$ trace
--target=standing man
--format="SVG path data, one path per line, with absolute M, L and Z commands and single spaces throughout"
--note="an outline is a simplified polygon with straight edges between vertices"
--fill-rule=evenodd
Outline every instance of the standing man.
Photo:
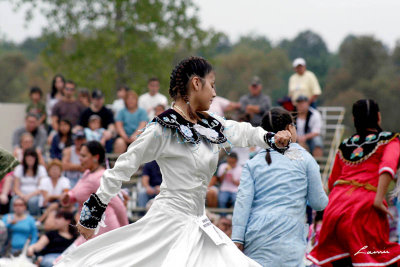
M 271 101 L 269 96 L 262 94 L 262 84 L 260 78 L 256 76 L 254 76 L 249 86 L 250 93 L 241 97 L 240 99 L 241 111 L 248 117 L 250 122 L 253 126 L 257 126 L 261 125 L 262 118 L 265 113 L 268 112 L 271 107 Z
M 292 101 L 294 105 L 296 100 L 300 95 L 305 96 L 309 99 L 309 103 L 315 108 L 315 103 L 318 97 L 321 93 L 321 89 L 315 74 L 310 71 L 306 69 L 306 61 L 302 58 L 296 58 L 293 62 L 293 66 L 295 73 L 290 77 L 289 82 L 289 89 L 288 94 Z
M 146 110 L 148 117 L 150 121 L 154 118 L 155 114 L 155 107 L 160 104 L 164 106 L 165 107 L 167 107 L 168 103 L 168 101 L 167 97 L 160 93 L 159 94 L 160 84 L 158 78 L 154 77 L 150 78 L 147 85 L 148 89 L 148 93 L 146 93 L 140 96 L 138 100 L 138 104 L 139 108 Z
M 69 80 L 70 81 L 66 81 L 65 86 L 63 90 L 64 94 L 62 99 L 56 103 L 52 110 L 52 128 L 56 131 L 58 131 L 58 124 L 60 119 L 67 119 L 71 122 L 72 126 L 78 125 L 77 124 L 81 114 L 85 108 L 75 97 L 75 91 L 76 85 L 73 81 Z

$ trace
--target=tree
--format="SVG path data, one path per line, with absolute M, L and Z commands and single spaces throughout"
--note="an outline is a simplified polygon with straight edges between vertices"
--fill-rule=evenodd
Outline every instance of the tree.
M 98 86 L 104 89 L 109 89 L 122 84 L 135 84 L 139 87 L 144 85 L 149 76 L 161 75 L 166 68 L 170 69 L 170 63 L 176 48 L 183 44 L 190 47 L 194 43 L 198 43 L 205 34 L 199 28 L 199 22 L 195 14 L 197 9 L 191 0 L 95 0 L 42 0 L 40 8 L 49 21 L 45 32 L 50 44 L 45 51 L 45 59 L 51 68 L 58 72 L 62 72 L 68 77 L 75 80 L 82 85 L 90 87 Z M 35 0 L 12 0 L 19 7 L 30 4 L 27 15 L 29 19 L 34 8 L 38 8 Z M 162 82 L 166 79 L 165 75 L 160 77 Z
M 26 89 L 27 85 L 26 77 L 24 75 L 24 71 L 27 65 L 27 60 L 22 54 L 18 53 L 9 53 L 0 57 L 0 102 L 8 102 L 15 101 L 19 98 L 21 93 Z

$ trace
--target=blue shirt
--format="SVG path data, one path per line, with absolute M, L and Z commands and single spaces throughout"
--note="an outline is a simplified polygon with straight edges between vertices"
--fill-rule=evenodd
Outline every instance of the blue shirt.
M 123 123 L 123 127 L 127 135 L 130 136 L 138 129 L 140 122 L 147 122 L 148 120 L 147 114 L 145 110 L 141 108 L 137 108 L 137 110 L 136 111 L 132 113 L 127 110 L 129 109 L 124 108 L 123 109 L 119 111 L 116 117 L 116 121 L 120 121 Z
M 312 209 L 323 210 L 328 203 L 328 198 L 323 188 L 318 164 L 308 152 L 298 144 L 290 144 L 290 149 L 283 155 L 274 151 L 270 152 L 272 162 L 269 166 L 265 160 L 266 150 L 261 151 L 251 160 L 246 163 L 242 173 L 233 216 L 232 241 L 244 244 L 244 253 L 264 266 L 301 266 L 305 250 L 308 227 L 305 223 L 305 213 L 307 200 Z
M 161 185 L 162 181 L 162 177 L 160 169 L 156 161 L 155 160 L 145 164 L 143 168 L 143 172 L 142 175 L 146 175 L 149 176 L 149 183 L 151 187 L 153 187 Z
M 7 214 L 3 217 L 3 221 L 10 232 L 11 236 L 11 247 L 14 249 L 22 249 L 27 239 L 30 238 L 32 244 L 36 243 L 38 239 L 38 231 L 33 217 L 29 215 L 26 215 L 26 218 L 14 224 L 10 224 L 14 217 L 14 214 Z

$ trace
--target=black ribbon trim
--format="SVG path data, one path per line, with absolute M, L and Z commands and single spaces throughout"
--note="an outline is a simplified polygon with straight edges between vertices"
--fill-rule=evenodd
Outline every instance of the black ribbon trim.
M 82 226 L 86 228 L 93 229 L 97 228 L 98 225 L 101 220 L 102 216 L 106 209 L 107 205 L 102 203 L 98 196 L 96 194 L 92 193 L 89 198 L 89 199 L 84 202 L 81 213 L 79 222 Z

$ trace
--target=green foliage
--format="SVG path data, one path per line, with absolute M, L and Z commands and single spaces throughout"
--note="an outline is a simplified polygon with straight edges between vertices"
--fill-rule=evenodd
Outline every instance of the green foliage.
M 25 89 L 27 85 L 26 77 L 24 77 L 24 72 L 27 66 L 27 61 L 22 54 L 13 52 L 0 56 L 0 102 L 13 102 L 20 98 Z

